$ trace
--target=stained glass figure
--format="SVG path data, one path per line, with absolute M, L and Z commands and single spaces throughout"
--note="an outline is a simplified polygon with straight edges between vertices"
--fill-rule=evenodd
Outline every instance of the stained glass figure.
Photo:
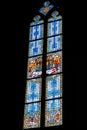
M 29 58 L 28 61 L 28 65 L 27 74 L 27 78 L 29 78 L 38 77 L 42 75 L 42 56 L 36 56 L 38 57 Z
M 47 127 L 52 126 L 56 126 L 57 124 L 57 126 L 62 124 L 62 100 L 60 99 L 55 99 L 57 100 L 52 100 L 46 101 L 46 105 L 45 114 L 45 126 Z
M 43 24 L 38 25 L 32 26 L 30 28 L 30 41 L 33 40 L 35 40 L 43 38 Z
M 42 9 L 41 7 L 39 11 L 39 12 L 45 15 L 54 7 L 52 4 L 51 5 L 49 1 L 48 1 L 44 2 Z
M 57 35 L 62 33 L 62 20 L 57 20 L 59 21 L 53 21 L 48 23 L 48 36 L 52 36 Z
M 58 75 L 47 76 L 46 81 L 46 99 L 48 99 L 57 98 L 62 96 L 62 75 L 60 74 L 56 74 Z
M 48 38 L 47 43 L 47 52 L 57 51 L 62 49 L 62 35 L 58 35 L 60 36 L 56 36 L 54 37 Z
M 41 90 L 42 82 L 41 78 L 37 78 L 39 79 L 35 79 L 27 80 L 27 85 L 26 94 L 26 98 L 25 102 L 28 103 L 38 101 L 42 100 L 41 99 Z
M 50 75 L 48 74 L 54 74 L 58 73 L 62 71 L 62 52 L 61 51 L 59 52 L 47 54 L 46 61 L 46 74 Z
M 29 57 L 32 56 L 33 56 L 37 55 L 42 54 L 43 50 L 43 43 L 42 42 L 44 41 L 40 40 L 36 40 L 38 41 L 33 41 L 29 43 Z
M 38 103 L 26 104 L 25 107 L 24 122 L 24 129 L 29 128 L 33 128 L 40 127 L 40 121 L 41 107 L 41 103 L 40 102 Z

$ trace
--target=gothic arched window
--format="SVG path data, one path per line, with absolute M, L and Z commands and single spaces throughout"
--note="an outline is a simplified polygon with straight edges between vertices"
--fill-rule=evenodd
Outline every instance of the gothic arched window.
M 46 1 L 40 9 L 39 11 L 39 15 L 35 16 L 33 20 L 30 24 L 29 31 L 29 40 L 28 53 L 27 72 L 26 85 L 25 96 L 24 115 L 24 121 L 23 127 L 24 129 L 45 127 L 56 126 L 62 125 L 63 121 L 62 114 L 62 108 L 63 104 L 62 103 L 63 98 L 62 97 L 62 90 L 63 86 L 62 81 L 63 77 L 62 70 L 62 17 L 59 12 L 57 7 L 55 10 L 54 5 L 53 5 L 48 1 Z M 42 14 L 44 17 L 44 19 L 41 18 Z

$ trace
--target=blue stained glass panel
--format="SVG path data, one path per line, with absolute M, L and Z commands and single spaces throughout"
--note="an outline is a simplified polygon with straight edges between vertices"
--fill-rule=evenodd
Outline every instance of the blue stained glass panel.
M 52 36 L 57 35 L 62 33 L 62 20 L 58 20 L 60 21 L 56 21 L 48 23 L 48 36 Z
M 62 96 L 62 75 L 60 74 L 56 74 L 58 75 L 47 76 L 46 81 L 46 99 L 58 98 L 58 97 Z
M 47 54 L 46 61 L 46 73 L 47 75 L 54 74 L 61 72 L 62 72 L 62 51 L 59 52 Z
M 28 65 L 27 74 L 27 78 L 29 78 L 40 77 L 42 74 L 42 56 L 36 56 L 38 57 L 29 58 L 28 61 Z
M 62 36 L 60 34 L 59 36 L 55 36 L 55 37 L 48 38 L 47 43 L 47 52 L 57 51 L 58 50 L 62 49 Z
M 32 40 L 36 40 L 42 38 L 43 38 L 43 24 L 40 25 L 35 26 L 31 26 L 30 29 L 30 42 Z
M 25 109 L 24 122 L 24 128 L 33 128 L 40 127 L 40 118 L 41 110 L 40 106 L 41 108 L 41 103 L 40 102 L 38 103 L 27 104 L 25 105 Z
M 41 99 L 41 88 L 42 82 L 41 78 L 36 79 L 28 80 L 27 83 L 26 96 L 26 102 L 25 100 L 26 103 L 38 101 Z
M 45 114 L 45 125 L 46 127 L 53 126 L 61 125 L 62 123 L 62 100 L 60 99 L 55 99 L 57 100 L 52 100 L 46 101 L 46 105 Z
M 30 42 L 29 45 L 29 57 L 32 56 L 33 56 L 37 55 L 42 54 L 43 50 L 43 41 L 42 40 L 38 40 L 36 41 Z

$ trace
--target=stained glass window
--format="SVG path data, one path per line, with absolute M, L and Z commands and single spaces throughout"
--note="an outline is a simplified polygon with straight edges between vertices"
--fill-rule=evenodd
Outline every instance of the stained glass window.
M 43 50 L 43 41 L 41 40 L 36 40 L 38 41 L 34 41 L 30 42 L 29 47 L 29 56 L 33 56 L 42 54 Z
M 45 15 L 54 7 L 52 4 L 51 5 L 49 1 L 48 1 L 44 2 L 42 9 L 41 7 L 39 11 L 39 12 Z
M 46 74 L 49 74 L 47 75 L 51 74 L 55 74 L 62 71 L 62 52 L 60 51 L 61 52 L 51 53 L 47 54 L 46 61 Z
M 63 117 L 62 113 L 63 109 L 63 70 L 62 63 L 63 59 L 62 55 L 62 51 L 63 45 L 62 47 L 63 42 L 62 29 L 62 17 L 58 11 L 53 9 L 55 9 L 54 5 L 49 2 L 51 1 L 45 1 L 43 5 L 39 10 L 39 15 L 37 15 L 32 19 L 34 20 L 30 23 L 29 32 L 29 43 L 28 50 L 27 69 L 26 85 L 25 92 L 25 97 L 24 114 L 24 118 L 23 123 L 24 121 L 23 127 L 24 129 L 33 128 L 43 128 L 53 126 L 59 126 L 63 124 Z M 47 17 L 51 16 L 50 17 L 50 18 Z
M 41 24 L 39 25 L 31 26 L 30 29 L 30 40 L 34 40 L 39 39 L 43 37 L 43 25 Z
M 48 21 L 48 36 L 50 36 L 57 35 L 62 33 L 62 18 L 59 14 L 58 16 L 58 12 L 56 11 L 55 10 L 52 14 L 52 19 L 51 17 Z
M 55 21 L 48 23 L 48 36 L 53 36 L 54 35 L 61 34 L 62 33 L 62 29 L 61 31 L 62 27 L 61 29 L 62 23 L 60 19 L 59 21 Z
M 27 74 L 27 78 L 29 78 L 38 77 L 42 75 L 42 56 L 36 56 L 38 57 L 33 57 L 28 59 L 28 63 Z
M 56 99 L 54 100 L 50 100 L 46 101 L 46 105 L 45 116 L 46 117 L 45 122 L 45 126 L 48 126 L 46 127 L 51 126 L 57 126 L 62 124 L 62 100 L 60 99 Z
M 62 90 L 63 86 L 62 81 L 62 16 L 60 16 L 58 11 L 54 11 L 51 15 L 52 17 L 48 19 L 47 34 L 48 38 L 47 39 L 47 46 L 46 69 L 46 89 L 45 106 L 45 126 L 47 127 L 54 126 L 58 126 L 62 124 L 63 123 L 62 120 Z
M 24 129 L 40 127 L 41 119 L 41 97 L 42 81 L 42 77 L 41 79 L 42 73 L 42 62 L 43 46 L 43 29 L 44 31 L 43 24 L 43 20 L 40 20 L 40 16 L 38 14 L 37 17 L 36 15 L 30 25 L 29 32 L 29 40 L 28 55 L 27 72 L 26 90 L 25 93 L 25 101 L 24 118 L 24 122 L 23 127 Z
M 48 76 L 46 79 L 46 99 L 50 99 L 60 97 L 62 96 L 62 74 L 58 74 L 56 75 Z
M 37 15 L 36 18 L 35 16 L 33 20 L 35 21 L 31 23 L 30 29 L 29 33 L 30 31 L 30 35 L 29 39 L 31 42 L 31 40 L 35 40 L 43 38 L 43 20 L 40 21 L 40 16 Z
M 25 107 L 24 121 L 24 126 L 25 130 L 27 128 L 33 128 L 41 126 L 40 125 L 40 117 L 41 113 L 40 115 L 41 111 L 41 104 L 39 103 L 34 103 L 30 104 L 26 104 Z
M 32 102 L 38 101 L 41 100 L 41 89 L 42 83 L 41 78 L 37 78 L 39 79 L 35 79 L 29 80 L 27 82 L 26 95 L 26 101 L 27 103 Z
M 48 38 L 47 43 L 47 52 L 51 52 L 61 50 L 62 48 L 62 35 L 58 35 L 60 36 L 56 36 Z

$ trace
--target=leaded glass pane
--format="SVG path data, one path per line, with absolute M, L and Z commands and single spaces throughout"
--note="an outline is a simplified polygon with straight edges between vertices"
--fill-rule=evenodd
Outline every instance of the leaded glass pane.
M 37 101 L 41 100 L 41 90 L 42 82 L 41 78 L 36 79 L 28 80 L 27 79 L 27 84 L 26 93 L 26 97 L 25 102 L 28 103 Z
M 56 74 L 58 75 L 47 76 L 46 81 L 46 99 L 48 99 L 57 98 L 62 96 L 62 75 L 60 74 Z
M 39 25 L 33 26 L 30 27 L 30 40 L 36 40 L 42 38 L 43 38 L 43 24 Z
M 48 36 L 52 36 L 57 35 L 62 33 L 62 20 L 57 20 L 59 21 L 56 21 L 48 23 Z
M 62 99 L 55 99 L 57 100 L 52 100 L 46 101 L 46 105 L 45 114 L 45 125 L 46 127 L 53 126 L 61 125 L 62 123 Z
M 44 1 L 43 7 L 40 8 L 39 12 L 45 15 L 54 7 L 52 4 L 50 6 L 50 1 L 46 1 L 45 3 Z
M 60 36 L 56 36 L 54 37 L 48 38 L 47 43 L 47 52 L 57 51 L 62 49 L 62 35 L 58 35 Z
M 29 128 L 33 128 L 40 127 L 40 123 L 41 109 L 41 103 L 40 102 L 38 103 L 26 104 L 25 107 L 24 122 L 24 129 Z
M 62 16 L 58 14 L 60 13 L 58 11 L 54 11 L 51 15 L 52 17 L 48 19 L 49 22 L 62 19 Z
M 27 78 L 29 78 L 38 77 L 42 75 L 42 56 L 36 56 L 38 57 L 29 58 L 28 61 L 28 65 L 27 74 Z
M 59 52 L 47 54 L 46 63 L 46 74 L 49 74 L 47 75 L 51 74 L 55 74 L 61 72 L 62 72 L 62 52 L 61 51 Z
M 62 16 L 60 15 L 57 17 L 53 18 L 49 18 L 48 21 L 49 22 L 57 21 L 58 20 L 62 20 Z
M 43 20 L 37 22 L 33 22 L 29 25 L 31 26 L 38 25 L 38 24 L 42 24 L 43 22 Z
M 41 17 L 38 15 L 36 15 L 33 19 L 33 20 L 30 25 L 31 26 L 41 24 L 45 21 L 41 20 Z
M 29 43 L 29 56 L 33 56 L 37 55 L 42 54 L 43 50 L 43 40 L 36 40 L 38 41 L 33 41 Z

